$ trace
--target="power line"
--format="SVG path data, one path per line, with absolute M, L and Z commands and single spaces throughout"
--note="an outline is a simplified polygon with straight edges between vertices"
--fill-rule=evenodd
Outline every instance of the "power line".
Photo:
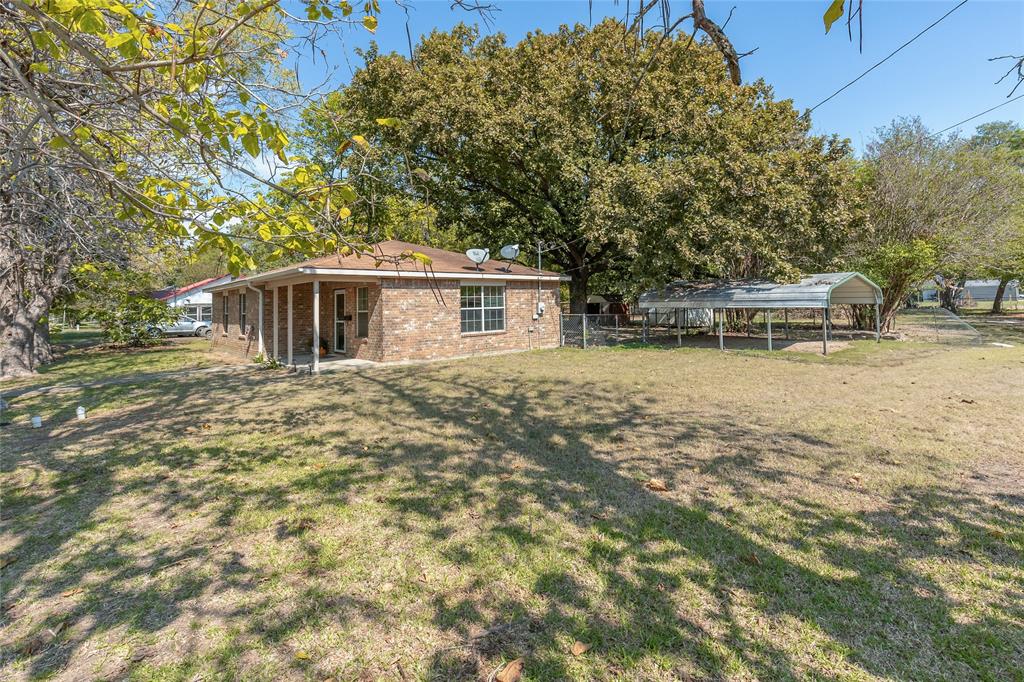
M 921 31 L 916 35 L 862 73 L 851 81 L 817 104 L 809 109 L 808 113 L 812 112 L 857 82 L 862 78 L 912 43 L 951 14 L 968 2 L 968 0 L 963 0 L 941 17 Z
M 979 113 L 941 130 L 933 134 L 936 136 L 958 127 L 963 124 L 1009 104 L 1020 99 L 1024 98 L 1024 94 L 1022 94 L 1010 99 Z

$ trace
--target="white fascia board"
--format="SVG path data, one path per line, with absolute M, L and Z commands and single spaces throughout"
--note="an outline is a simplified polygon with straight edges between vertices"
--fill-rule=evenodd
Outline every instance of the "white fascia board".
M 412 279 L 447 279 L 470 280 L 525 281 L 546 281 L 557 282 L 570 280 L 569 276 L 559 275 L 536 275 L 460 272 L 456 273 L 439 271 L 427 273 L 417 271 L 369 270 L 335 268 L 299 268 L 298 272 L 315 276 L 335 276 L 342 277 L 367 276 L 385 278 Z
M 370 281 L 380 278 L 415 279 L 450 279 L 479 281 L 483 280 L 490 281 L 569 282 L 571 278 L 565 275 L 538 275 L 460 272 L 438 272 L 426 273 L 415 271 L 399 271 L 332 268 L 301 267 L 263 276 L 256 276 L 207 288 L 209 292 L 223 291 L 254 284 L 268 283 L 273 281 L 291 279 L 295 281 L 296 276 L 315 277 L 333 277 L 356 278 Z

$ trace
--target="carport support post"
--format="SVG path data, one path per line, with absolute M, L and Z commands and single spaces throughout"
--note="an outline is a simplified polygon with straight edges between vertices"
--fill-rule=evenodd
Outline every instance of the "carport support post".
M 767 332 L 768 342 L 768 350 L 771 351 L 773 350 L 772 328 L 772 310 L 767 308 L 766 315 Z
M 880 343 L 880 309 L 877 303 L 874 306 L 875 317 L 875 321 L 876 343 Z
M 677 333 L 677 346 L 681 346 L 681 338 L 682 334 L 679 313 L 680 309 L 675 307 L 675 318 Z
M 788 307 L 784 311 L 785 338 L 789 340 L 789 335 L 788 312 Z
M 313 280 L 313 287 L 312 314 L 312 353 L 313 355 L 312 368 L 313 373 L 318 374 L 319 372 L 320 358 L 319 354 L 320 346 L 319 342 L 320 338 L 320 322 L 319 318 L 320 306 L 320 284 L 319 280 Z
M 827 313 L 827 308 L 823 308 L 822 324 L 823 342 L 823 355 L 827 355 L 828 349 L 828 338 Z
M 723 325 L 724 309 L 720 309 L 718 317 L 718 330 L 719 342 L 720 350 L 724 351 L 724 336 Z

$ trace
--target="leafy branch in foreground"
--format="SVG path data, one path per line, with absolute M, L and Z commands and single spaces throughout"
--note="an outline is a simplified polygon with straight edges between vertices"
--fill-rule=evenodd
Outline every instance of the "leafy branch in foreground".
M 299 162 L 289 155 L 285 126 L 291 111 L 303 107 L 315 93 L 303 93 L 283 62 L 289 51 L 322 40 L 327 32 L 355 26 L 375 31 L 379 4 L 370 0 L 357 7 L 347 1 L 304 0 L 300 3 L 187 0 L 158 4 L 120 0 L 12 0 L 0 6 L 0 238 L 5 268 L 0 271 L 0 318 L 4 331 L 0 374 L 31 371 L 30 349 L 34 332 L 57 293 L 69 283 L 70 268 L 113 245 L 109 232 L 146 234 L 148 241 L 185 240 L 196 250 L 220 249 L 233 273 L 252 266 L 251 249 L 255 243 L 305 253 L 362 247 L 350 233 L 341 208 L 352 192 L 344 181 L 315 187 L 316 175 L 295 173 L 286 187 L 258 169 L 273 162 L 291 168 Z M 292 197 L 288 203 L 268 201 L 271 192 Z M 29 243 L 46 244 L 46 248 L 28 248 Z

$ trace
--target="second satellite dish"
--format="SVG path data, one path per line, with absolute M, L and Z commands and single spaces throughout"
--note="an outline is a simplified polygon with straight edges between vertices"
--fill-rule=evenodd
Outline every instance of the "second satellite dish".
M 470 249 L 465 252 L 467 257 L 476 264 L 478 271 L 480 265 L 488 260 L 490 256 L 489 249 L 485 249 L 473 248 L 475 249 Z
M 503 259 L 510 260 L 514 260 L 520 255 L 520 248 L 519 244 L 504 245 L 500 250 L 500 254 Z
M 504 245 L 500 250 L 500 254 L 501 258 L 507 261 L 506 268 L 505 267 L 506 272 L 511 272 L 511 263 L 516 260 L 520 253 L 520 248 L 519 244 Z

